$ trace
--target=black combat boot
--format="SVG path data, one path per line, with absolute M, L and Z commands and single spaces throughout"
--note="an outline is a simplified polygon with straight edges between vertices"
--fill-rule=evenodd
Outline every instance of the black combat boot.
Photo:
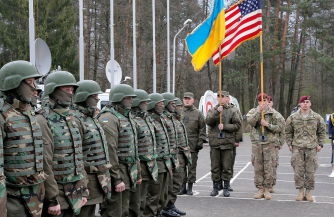
M 230 195 L 229 190 L 228 192 L 229 181 L 224 181 L 223 193 L 224 197 L 229 197 Z
M 213 181 L 213 190 L 210 194 L 210 196 L 217 196 L 218 194 L 218 185 L 219 181 Z
M 182 195 L 187 194 L 186 183 L 184 183 L 183 182 L 182 187 L 179 193 L 178 194 L 178 195 Z
M 218 180 L 218 191 L 224 190 L 223 189 L 223 183 L 222 178 L 219 182 Z
M 175 205 L 171 202 L 169 201 L 167 205 L 168 208 L 169 206 L 169 209 L 180 215 L 186 215 L 186 212 L 182 211 L 175 207 Z
M 157 212 L 157 213 L 156 217 L 164 217 L 164 216 L 161 212 Z
M 193 183 L 188 183 L 187 195 L 193 195 L 192 186 L 193 188 Z
M 233 191 L 233 190 L 230 185 L 230 183 L 229 181 L 228 191 Z
M 163 215 L 161 216 L 174 217 L 180 217 L 180 215 L 172 210 L 169 206 L 168 208 L 168 204 L 166 208 L 162 210 L 161 214 Z

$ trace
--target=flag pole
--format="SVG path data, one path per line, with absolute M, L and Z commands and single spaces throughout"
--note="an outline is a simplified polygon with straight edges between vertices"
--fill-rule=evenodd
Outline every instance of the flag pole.
M 221 94 L 222 88 L 222 82 L 221 67 L 221 44 L 219 44 L 219 95 L 220 101 L 219 103 L 221 107 L 222 105 L 222 98 Z M 220 112 L 220 124 L 222 124 L 222 112 Z
M 264 92 L 263 88 L 264 90 L 263 85 L 263 56 L 262 41 L 262 32 L 261 30 L 260 37 L 260 54 L 261 64 L 260 62 L 261 68 L 261 99 L 263 105 L 263 90 Z M 262 126 L 262 135 L 264 138 L 264 126 Z M 264 120 L 264 112 L 262 109 L 262 120 Z

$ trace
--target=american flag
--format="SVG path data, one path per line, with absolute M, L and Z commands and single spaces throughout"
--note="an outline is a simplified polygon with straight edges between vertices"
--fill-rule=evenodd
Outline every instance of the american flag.
M 225 21 L 226 27 L 225 34 L 225 38 L 221 45 L 221 60 L 237 48 L 239 45 L 245 41 L 253 39 L 260 35 L 262 31 L 262 17 L 261 0 L 242 0 L 227 10 L 225 14 Z M 219 46 L 217 50 L 212 56 L 213 61 L 216 66 L 219 62 Z

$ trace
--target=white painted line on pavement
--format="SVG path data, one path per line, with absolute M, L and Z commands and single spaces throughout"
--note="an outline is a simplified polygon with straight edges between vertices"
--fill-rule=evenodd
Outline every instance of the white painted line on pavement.
M 207 176 L 211 174 L 211 172 L 208 173 L 202 177 L 200 179 L 196 180 L 196 183 L 207 177 Z M 196 185 L 195 183 L 194 185 Z
M 251 164 L 251 162 L 248 162 L 246 166 L 241 170 L 230 180 L 230 184 L 232 184 L 235 179 Z M 223 192 L 223 191 L 222 189 L 217 196 L 214 197 L 219 197 Z

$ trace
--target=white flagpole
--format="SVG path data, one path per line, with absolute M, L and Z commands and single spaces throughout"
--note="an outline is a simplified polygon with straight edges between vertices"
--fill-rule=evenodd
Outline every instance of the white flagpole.
M 156 93 L 156 49 L 155 45 L 156 47 L 155 32 L 155 0 L 152 0 L 152 17 L 153 33 L 153 93 Z
M 114 85 L 114 52 L 114 31 L 113 26 L 114 28 L 113 13 L 113 0 L 110 0 L 110 50 L 111 68 L 111 74 L 110 87 L 112 88 Z
M 79 0 L 79 20 L 80 28 L 79 45 L 79 77 L 80 81 L 84 80 L 84 46 L 83 29 L 83 0 Z
M 170 9 L 169 11 L 170 7 L 169 0 L 167 0 L 167 92 L 171 93 L 170 92 Z
M 30 56 L 30 61 L 34 66 L 35 64 L 35 30 L 34 23 L 35 25 L 34 18 L 33 1 L 34 0 L 29 0 L 29 38 Z

